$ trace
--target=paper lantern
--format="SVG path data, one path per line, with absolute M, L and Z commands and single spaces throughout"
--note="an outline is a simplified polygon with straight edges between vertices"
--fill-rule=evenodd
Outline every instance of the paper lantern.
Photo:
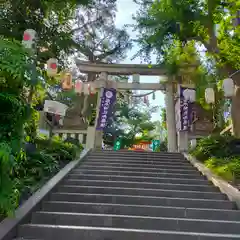
M 185 99 L 191 102 L 195 102 L 196 98 L 196 91 L 193 89 L 186 89 L 183 91 L 183 95 Z
M 65 90 L 71 90 L 72 88 L 72 75 L 69 73 L 65 73 L 63 77 L 62 84 L 62 89 Z
M 37 34 L 35 30 L 31 29 L 27 29 L 26 31 L 25 29 L 23 36 L 22 45 L 26 48 L 30 49 L 34 47 L 34 44 L 36 41 Z
M 83 83 L 83 91 L 84 95 L 89 95 L 90 93 L 90 89 L 89 84 L 85 83 L 84 85 Z
M 76 80 L 75 83 L 75 92 L 81 94 L 83 89 L 83 82 L 80 80 Z
M 215 94 L 213 89 L 211 88 L 207 88 L 205 91 L 205 99 L 208 104 L 211 104 L 215 102 Z
M 224 79 L 223 82 L 222 88 L 223 86 L 224 96 L 227 97 L 232 97 L 234 94 L 235 90 L 235 86 L 233 80 L 230 78 L 226 78 L 228 79 Z
M 51 58 L 47 61 L 47 75 L 49 76 L 53 76 L 57 75 L 58 67 L 58 63 L 57 59 Z
M 96 84 L 94 82 L 90 82 L 89 85 L 89 91 L 91 95 L 97 94 L 96 93 Z

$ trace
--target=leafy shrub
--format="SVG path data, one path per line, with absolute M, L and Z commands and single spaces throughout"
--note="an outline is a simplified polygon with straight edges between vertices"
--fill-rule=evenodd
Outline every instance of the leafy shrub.
M 31 63 L 31 58 L 20 42 L 0 37 L 0 83 L 1 87 L 0 100 L 1 109 L 0 116 L 0 204 L 0 215 L 8 215 L 12 213 L 15 208 L 19 205 L 19 201 L 26 192 L 31 194 L 37 188 L 42 185 L 45 180 L 50 177 L 58 171 L 61 165 L 62 161 L 70 161 L 75 159 L 80 147 L 70 143 L 64 143 L 58 139 L 54 139 L 50 141 L 46 139 L 36 139 L 36 132 L 38 120 L 38 113 L 31 105 L 33 104 L 28 97 L 32 95 L 27 91 L 34 85 L 38 83 L 31 81 L 32 69 L 28 67 Z M 24 130 L 26 136 L 25 140 L 33 145 L 37 144 L 35 150 L 30 145 L 23 151 Z M 38 71 L 37 75 L 42 74 Z
M 216 174 L 220 176 L 229 181 L 235 181 L 240 179 L 240 159 L 239 157 L 235 157 L 221 158 L 212 157 L 205 162 L 205 165 L 210 169 Z
M 216 174 L 229 181 L 236 181 L 240 180 L 240 155 L 233 154 L 231 142 L 234 141 L 234 137 L 230 136 L 209 136 L 209 137 L 201 139 L 198 143 L 196 148 L 191 151 L 191 154 L 196 157 L 200 161 L 201 161 L 210 169 Z
M 222 158 L 231 155 L 231 153 L 230 142 L 235 139 L 231 136 L 229 136 L 215 135 L 200 139 L 197 144 L 196 148 L 191 151 L 192 154 L 200 161 L 204 161 L 212 157 L 218 157 Z
M 0 143 L 0 215 L 10 215 L 18 205 L 20 201 L 27 198 L 40 187 L 44 184 L 45 181 L 55 174 L 60 168 L 64 161 L 66 163 L 76 158 L 78 152 L 80 151 L 78 147 L 70 143 L 65 143 L 56 138 L 51 141 L 47 139 L 36 139 L 36 151 L 26 151 L 22 149 L 16 156 L 12 155 L 12 149 L 7 143 Z
M 3 142 L 4 143 L 0 143 L 0 214 L 11 214 L 16 206 L 17 206 L 18 192 L 19 191 L 16 191 L 14 186 L 15 184 L 11 177 L 12 173 L 12 169 L 14 165 L 14 157 L 11 152 L 11 148 L 7 143 Z
M 47 149 L 46 150 L 46 152 L 50 154 L 52 154 L 60 160 L 72 160 L 76 158 L 79 149 L 77 146 L 67 142 L 63 143 L 60 139 L 56 138 L 54 138 L 50 141 L 49 139 L 36 139 L 37 148 L 41 150 Z
M 160 144 L 158 148 L 155 150 L 158 152 L 167 152 L 168 150 L 167 145 L 167 141 L 164 141 L 160 142 Z
M 66 139 L 65 138 L 64 143 L 70 143 L 76 146 L 81 150 L 83 150 L 83 147 L 79 140 L 79 139 L 74 138 L 70 137 Z

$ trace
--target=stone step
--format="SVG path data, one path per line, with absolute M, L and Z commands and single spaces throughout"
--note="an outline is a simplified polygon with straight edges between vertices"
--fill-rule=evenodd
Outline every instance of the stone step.
M 236 234 L 240 234 L 240 222 L 228 221 L 204 220 L 194 219 L 172 218 L 167 218 L 139 216 L 118 215 L 102 214 L 72 213 L 62 212 L 45 212 L 41 211 L 33 214 L 32 219 L 32 223 L 35 224 L 61 225 L 103 227 L 133 229 L 161 230 L 188 232 L 213 233 Z
M 113 175 L 130 176 L 157 177 L 165 177 L 169 178 L 170 177 L 177 178 L 196 179 L 205 179 L 205 176 L 204 176 L 200 174 L 177 173 L 170 173 L 158 172 L 160 173 L 152 172 L 143 172 L 125 171 L 119 171 L 103 170 L 93 169 L 93 170 L 82 168 L 78 168 L 80 169 L 76 169 L 71 172 L 73 174 L 95 174 L 100 175 L 98 174 L 109 175 Z
M 103 157 L 105 158 L 89 157 L 87 161 L 87 162 L 91 162 L 110 163 L 114 163 L 123 164 L 127 163 L 134 164 L 140 165 L 138 164 L 147 165 L 152 165 L 150 166 L 159 165 L 168 165 L 179 166 L 177 165 L 184 166 L 192 166 L 191 163 L 185 160 L 183 161 L 177 161 L 159 160 L 145 159 L 141 160 L 137 159 L 136 160 L 132 160 L 132 158 L 129 159 L 119 158 Z
M 221 209 L 236 209 L 236 205 L 233 202 L 225 200 L 198 199 L 182 198 L 159 197 L 141 196 L 142 195 L 134 196 L 125 195 L 105 194 L 90 194 L 82 193 L 84 194 L 78 193 L 64 193 L 59 192 L 50 194 L 50 201 L 61 201 L 80 202 L 84 202 L 107 203 L 127 204 L 146 205 L 152 205 L 159 206 L 157 205 L 166 206 L 184 207 L 195 208 L 207 208 L 212 209 L 210 208 Z
M 112 167 L 124 167 L 143 168 L 147 170 L 148 169 L 160 169 L 164 168 L 165 169 L 179 169 L 177 170 L 186 169 L 191 169 L 189 170 L 196 169 L 191 165 L 185 165 L 187 166 L 181 165 L 176 165 L 178 166 L 173 165 L 155 164 L 154 165 L 150 164 L 144 164 L 126 163 L 107 163 L 103 163 L 99 161 L 94 161 L 96 162 L 91 161 L 87 161 L 83 163 L 82 162 L 81 166 L 91 166 Z
M 156 159 L 167 159 L 180 160 L 184 160 L 185 158 L 182 154 L 180 155 L 175 155 L 151 154 L 145 154 L 137 153 L 133 154 L 115 153 L 110 152 L 108 153 L 92 153 L 87 156 L 94 157 L 99 157 L 97 158 L 106 157 L 117 157 L 126 158 L 143 159 L 151 159 L 149 158 Z
M 68 179 L 82 179 L 97 180 L 101 181 L 103 180 L 122 181 L 132 181 L 145 182 L 160 183 L 185 184 L 202 185 L 206 184 L 207 185 L 212 185 L 212 183 L 205 179 L 196 179 L 176 178 L 171 178 L 161 177 L 163 178 L 157 177 L 159 178 L 154 177 L 126 176 L 115 175 L 87 174 L 74 174 L 72 173 L 68 175 Z
M 174 198 L 174 197 L 181 198 L 202 199 L 208 199 L 227 200 L 227 196 L 221 193 L 212 192 L 188 191 L 173 190 L 159 189 L 155 189 L 133 188 L 112 187 L 100 186 L 77 186 L 67 185 L 63 185 L 58 187 L 58 192 L 71 193 L 77 193 L 106 194 L 110 194 L 138 196 L 138 195 L 145 196 L 167 197 Z
M 175 207 L 161 206 L 139 205 L 116 204 L 112 203 L 102 203 L 80 202 L 48 201 L 43 203 L 43 210 L 46 211 L 62 212 L 77 213 L 82 213 L 105 214 L 128 215 L 137 216 L 137 215 L 153 217 L 183 218 L 202 219 L 216 220 L 235 221 L 240 221 L 240 210 L 209 209 L 193 208 Z
M 240 234 L 211 234 L 191 232 L 169 231 L 158 231 L 139 229 L 103 228 L 99 227 L 67 226 L 60 225 L 32 224 L 26 224 L 19 227 L 19 235 L 25 238 L 38 238 L 46 240 L 51 240 L 55 239 L 60 240 L 64 240 L 68 239 L 71 240 L 98 240 L 102 239 L 107 240 L 144 240 L 148 239 L 153 240 L 158 240 L 160 239 L 167 240 L 225 240 L 240 239 Z
M 114 160 L 120 159 L 126 161 L 146 161 L 159 162 L 163 161 L 178 162 L 189 162 L 182 156 L 180 159 L 179 157 L 173 158 L 154 156 L 148 155 L 150 156 L 145 155 L 147 156 L 123 155 L 113 155 L 110 154 L 106 155 L 89 155 L 88 158 L 91 159 L 95 159 L 99 161 L 103 159 Z
M 165 157 L 178 158 L 182 158 L 184 157 L 183 154 L 179 153 L 175 153 L 151 152 L 146 152 L 128 151 L 94 151 L 90 153 L 90 156 L 95 155 L 97 156 L 102 155 L 108 155 L 125 156 L 132 156 L 141 157 L 145 156 L 154 157 Z
M 32 239 L 28 238 L 27 239 L 25 238 L 21 238 L 23 237 L 19 238 L 15 238 L 11 240 L 42 240 L 40 239 L 34 239 L 30 238 Z
M 67 240 L 124 240 L 204 240 L 221 240 L 240 239 L 240 211 L 236 210 L 236 204 L 228 200 L 227 196 L 223 194 L 180 154 L 145 152 L 117 151 L 92 151 L 86 159 L 68 174 L 58 186 L 41 203 L 41 207 L 34 211 L 30 223 L 19 226 L 18 231 L 18 238 L 25 240 Z
M 178 190 L 193 191 L 214 192 L 219 192 L 219 189 L 213 185 L 203 185 L 185 184 L 181 184 L 161 183 L 151 183 L 147 182 L 129 181 L 118 181 L 104 180 L 100 181 L 96 180 L 85 179 L 79 180 L 81 179 L 70 179 L 68 178 L 63 181 L 64 184 L 69 185 L 75 185 L 82 186 L 80 185 L 91 186 L 103 186 L 116 187 L 137 188 L 142 188 L 149 189 L 147 188 L 158 189 Z
M 85 164 L 83 162 L 83 164 L 77 167 L 76 170 L 86 169 L 95 170 L 93 169 L 101 170 L 105 170 L 122 171 L 126 171 L 145 172 L 150 172 L 157 173 L 161 172 L 170 173 L 187 173 L 196 174 L 200 174 L 198 170 L 196 168 L 188 169 L 182 169 L 174 168 L 176 169 L 170 168 L 164 168 L 166 167 L 160 168 L 148 168 L 130 167 L 124 167 L 106 166 L 91 165 Z

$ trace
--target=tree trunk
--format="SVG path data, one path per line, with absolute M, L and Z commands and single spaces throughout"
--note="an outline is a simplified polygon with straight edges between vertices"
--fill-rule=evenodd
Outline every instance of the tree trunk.
M 236 138 L 240 138 L 240 80 L 239 73 L 232 77 L 233 80 L 235 85 L 235 90 L 233 98 L 232 96 L 231 113 L 233 130 L 233 134 Z M 227 66 L 227 71 L 229 75 L 232 74 L 238 70 L 236 69 L 235 69 L 231 66 Z
M 233 79 L 236 87 L 234 96 L 232 98 L 231 114 L 233 127 L 233 133 L 235 137 L 240 138 L 240 80 L 236 75 Z M 217 38 L 214 29 L 214 25 L 213 16 L 214 10 L 217 6 L 216 1 L 212 0 L 208 0 L 208 22 L 207 26 L 209 35 L 209 44 L 205 44 L 205 45 L 209 52 L 213 53 L 214 54 L 219 52 L 218 44 L 217 42 Z M 229 75 L 228 76 L 236 71 L 232 66 L 226 66 L 219 70 L 221 74 L 221 75 L 226 76 L 227 73 Z M 217 59 L 215 54 L 216 61 L 218 61 L 218 57 Z
M 232 98 L 231 114 L 232 118 L 233 129 L 233 133 L 235 137 L 240 138 L 240 85 L 238 86 L 236 85 L 235 93 L 233 97 Z

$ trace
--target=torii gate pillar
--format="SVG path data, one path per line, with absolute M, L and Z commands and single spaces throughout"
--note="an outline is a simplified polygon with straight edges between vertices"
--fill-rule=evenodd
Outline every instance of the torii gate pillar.
M 166 85 L 166 94 L 165 98 L 166 106 L 166 110 L 167 128 L 168 148 L 168 152 L 177 152 L 177 133 L 176 129 L 175 112 L 174 99 L 173 86 L 171 81 L 169 81 Z

